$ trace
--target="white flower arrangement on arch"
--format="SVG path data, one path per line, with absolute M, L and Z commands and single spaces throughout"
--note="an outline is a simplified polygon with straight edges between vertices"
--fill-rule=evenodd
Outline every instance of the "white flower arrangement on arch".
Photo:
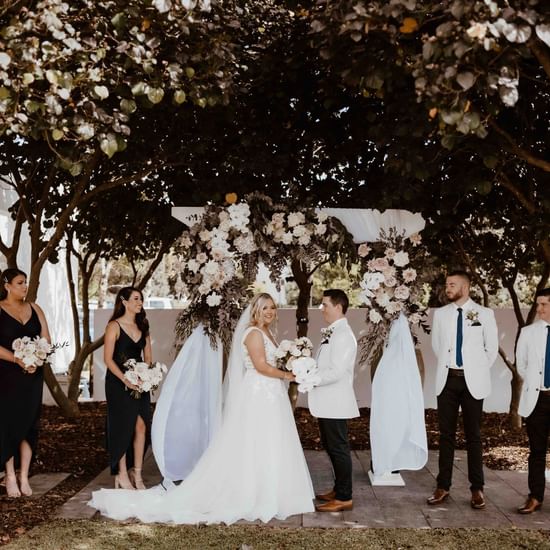
M 418 232 L 406 237 L 392 230 L 387 234 L 382 234 L 380 241 L 373 243 L 364 243 L 359 245 L 358 252 L 364 272 L 360 285 L 362 290 L 360 296 L 361 301 L 367 308 L 367 327 L 360 340 L 361 361 L 369 363 L 376 362 L 380 356 L 392 321 L 398 318 L 401 313 L 405 314 L 412 328 L 420 326 L 425 329 L 426 310 L 423 304 L 424 283 L 428 254 L 426 248 L 422 244 L 422 238 Z

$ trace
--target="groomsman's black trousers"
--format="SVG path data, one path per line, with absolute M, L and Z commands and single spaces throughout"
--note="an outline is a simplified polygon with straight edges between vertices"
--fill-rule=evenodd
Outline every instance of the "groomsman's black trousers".
M 529 441 L 530 453 L 528 461 L 528 474 L 529 496 L 542 502 L 544 498 L 545 482 L 546 457 L 548 446 L 548 439 L 550 431 L 550 392 L 540 392 L 535 408 L 532 412 L 526 419 L 526 425 Z
M 322 445 L 329 456 L 333 467 L 335 478 L 334 490 L 336 494 L 335 499 L 342 501 L 352 500 L 352 464 L 348 436 L 347 419 L 332 419 L 318 418 Z
M 448 491 L 451 486 L 457 424 L 459 408 L 462 408 L 464 429 L 466 440 L 467 452 L 468 474 L 471 490 L 483 490 L 484 482 L 482 459 L 482 449 L 480 433 L 483 399 L 475 399 L 468 390 L 464 376 L 453 376 L 449 373 L 445 387 L 437 398 L 438 406 L 438 415 L 440 435 L 439 444 L 439 473 L 437 479 L 437 487 Z

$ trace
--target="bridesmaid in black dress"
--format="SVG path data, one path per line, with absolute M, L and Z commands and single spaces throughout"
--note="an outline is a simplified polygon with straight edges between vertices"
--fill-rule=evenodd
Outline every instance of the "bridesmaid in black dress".
M 104 343 L 104 358 L 107 369 L 105 384 L 107 407 L 107 446 L 110 457 L 111 474 L 116 475 L 114 488 L 133 489 L 145 489 L 141 475 L 144 452 L 150 429 L 151 416 L 149 392 L 143 392 L 139 398 L 132 397 L 131 390 L 138 389 L 124 378 L 124 364 L 129 358 L 151 363 L 152 357 L 149 326 L 143 306 L 143 296 L 140 290 L 130 287 L 120 289 L 116 298 L 113 314 L 106 328 Z M 128 472 L 133 466 L 132 481 Z
M 42 401 L 43 382 L 44 377 L 42 368 L 34 366 L 25 371 L 23 362 L 14 357 L 12 346 L 13 340 L 26 336 L 31 337 L 42 336 L 50 342 L 50 337 L 46 320 L 41 308 L 36 304 L 25 301 L 27 290 L 27 279 L 25 273 L 18 269 L 6 269 L 0 277 L 0 470 L 6 470 L 6 490 L 9 497 L 31 496 L 32 492 L 28 478 L 31 461 L 36 449 Z M 20 469 L 19 483 L 16 477 L 16 468 Z

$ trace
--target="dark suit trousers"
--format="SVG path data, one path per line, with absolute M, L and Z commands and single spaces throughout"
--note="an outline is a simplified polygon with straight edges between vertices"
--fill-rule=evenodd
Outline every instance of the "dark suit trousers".
M 526 425 L 529 441 L 530 453 L 528 461 L 528 481 L 530 496 L 542 502 L 544 498 L 545 484 L 546 457 L 548 446 L 548 438 L 550 431 L 550 392 L 541 392 L 538 399 L 535 407 L 531 414 L 526 418 Z
M 439 473 L 437 479 L 437 486 L 448 491 L 451 486 L 457 424 L 459 408 L 462 409 L 467 448 L 468 475 L 471 490 L 482 490 L 484 483 L 480 429 L 482 413 L 483 400 L 474 398 L 469 391 L 464 377 L 448 376 L 447 383 L 437 399 L 438 405 L 438 417 L 440 434 L 439 445 Z
M 345 501 L 352 499 L 352 464 L 348 436 L 347 419 L 332 419 L 318 418 L 321 440 L 324 448 L 329 456 L 333 467 L 335 479 L 334 490 L 336 494 L 335 499 Z

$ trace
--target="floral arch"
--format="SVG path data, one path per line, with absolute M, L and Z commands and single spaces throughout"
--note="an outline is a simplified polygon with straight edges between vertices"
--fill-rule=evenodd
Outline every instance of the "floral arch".
M 392 321 L 403 311 L 413 326 L 423 322 L 422 296 L 423 270 L 427 254 L 417 230 L 423 228 L 422 217 L 408 213 L 405 222 L 394 214 L 365 217 L 365 210 L 356 211 L 355 217 L 350 218 L 350 210 L 334 209 L 294 208 L 274 201 L 266 195 L 256 192 L 245 196 L 243 201 L 225 206 L 209 205 L 204 208 L 196 209 L 180 239 L 177 248 L 180 265 L 176 287 L 180 294 L 188 297 L 187 306 L 177 319 L 176 330 L 179 341 L 185 341 L 200 323 L 215 348 L 218 337 L 225 346 L 229 344 L 234 326 L 254 280 L 260 263 L 266 265 L 275 284 L 279 283 L 283 269 L 290 264 L 300 290 L 297 315 L 298 337 L 307 334 L 307 310 L 311 274 L 323 263 L 340 260 L 345 267 L 359 262 L 362 275 L 361 298 L 367 309 L 366 328 L 361 337 L 362 361 L 371 361 L 380 354 Z M 228 194 L 229 199 L 237 198 Z
M 311 275 L 320 264 L 339 259 L 344 266 L 357 262 L 362 268 L 362 299 L 367 308 L 366 329 L 360 341 L 363 361 L 382 355 L 380 351 L 388 338 L 391 343 L 394 326 L 404 327 L 399 332 L 409 338 L 413 364 L 399 352 L 397 359 L 405 369 L 397 373 L 401 381 L 406 380 L 406 394 L 398 403 L 398 423 L 409 433 L 423 422 L 422 390 L 407 320 L 420 323 L 422 316 L 419 300 L 422 284 L 420 275 L 425 253 L 418 233 L 403 229 L 391 214 L 369 214 L 370 233 L 361 230 L 369 225 L 359 218 L 367 212 L 356 210 L 353 219 L 338 209 L 293 208 L 279 203 L 260 193 L 253 193 L 227 206 L 210 205 L 199 209 L 186 209 L 196 216 L 185 219 L 186 226 L 178 245 L 180 267 L 175 287 L 188 298 L 187 305 L 178 318 L 176 328 L 178 339 L 185 342 L 170 370 L 155 412 L 152 443 L 157 463 L 165 479 L 184 479 L 204 449 L 221 420 L 222 348 L 228 350 L 233 330 L 261 262 L 269 269 L 273 282 L 277 284 L 284 269 L 289 263 L 300 290 L 297 318 L 297 337 L 307 334 L 307 312 Z M 400 466 L 415 469 L 427 452 L 427 446 L 417 452 L 417 438 L 411 441 L 400 432 L 394 437 L 385 423 L 389 417 L 385 411 L 377 416 L 382 420 L 373 425 L 374 412 L 371 408 L 371 433 L 380 433 L 382 442 L 373 446 L 373 463 L 383 471 L 392 471 L 397 448 Z M 174 441 L 190 443 L 183 446 L 194 451 L 169 464 L 167 451 Z M 380 384 L 379 400 L 383 405 L 393 401 L 387 398 L 387 392 Z M 296 403 L 296 385 L 292 384 L 289 392 L 292 402 Z M 374 379 L 384 381 L 384 370 L 381 365 Z M 396 349 L 404 349 L 399 342 Z

